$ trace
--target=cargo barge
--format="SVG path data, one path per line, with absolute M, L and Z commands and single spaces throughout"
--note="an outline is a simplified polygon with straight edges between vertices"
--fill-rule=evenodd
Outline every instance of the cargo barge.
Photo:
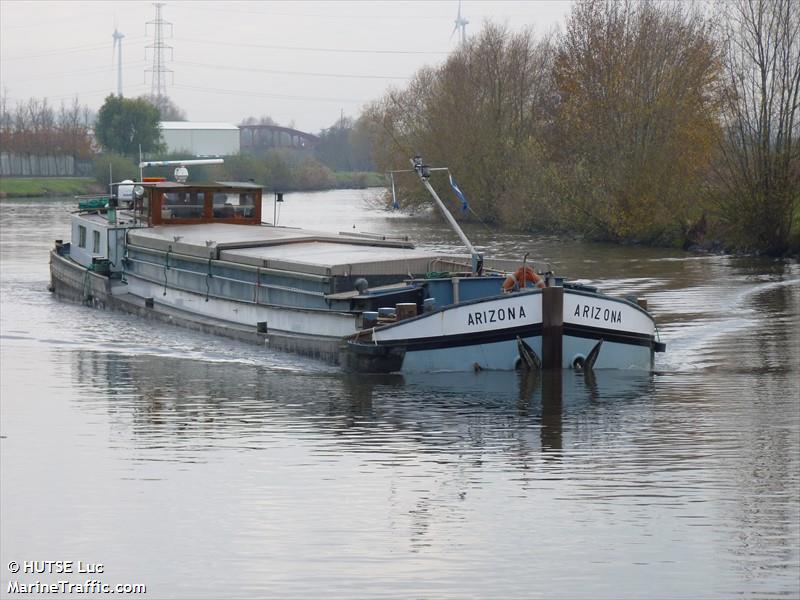
M 143 178 L 113 185 L 109 196 L 83 200 L 71 217 L 71 241 L 57 241 L 51 253 L 51 289 L 56 295 L 96 306 L 115 309 L 212 333 L 248 340 L 276 349 L 301 353 L 341 365 L 345 369 L 366 372 L 410 372 L 568 368 L 652 369 L 654 352 L 663 351 L 653 319 L 639 300 L 612 297 L 536 269 L 536 262 L 487 258 L 476 252 L 429 183 L 430 170 L 416 157 L 412 169 L 466 244 L 468 254 L 446 254 L 417 248 L 406 237 L 302 230 L 262 222 L 262 188 L 249 182 L 188 183 L 185 166 L 198 161 L 179 161 L 175 181 Z

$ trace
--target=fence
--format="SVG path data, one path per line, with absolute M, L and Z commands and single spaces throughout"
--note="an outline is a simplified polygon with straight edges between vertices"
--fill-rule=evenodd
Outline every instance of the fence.
M 0 176 L 5 177 L 90 177 L 93 173 L 93 165 L 91 160 L 80 160 L 68 155 L 55 155 L 43 156 L 2 152 L 0 156 Z

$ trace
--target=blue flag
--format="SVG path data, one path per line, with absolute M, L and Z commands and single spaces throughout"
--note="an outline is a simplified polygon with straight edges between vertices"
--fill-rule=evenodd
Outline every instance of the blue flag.
M 452 175 L 453 174 L 449 174 L 449 181 L 452 188 L 454 192 L 462 204 L 462 212 L 466 214 L 469 209 L 469 205 L 467 200 L 465 196 L 458 186 Z

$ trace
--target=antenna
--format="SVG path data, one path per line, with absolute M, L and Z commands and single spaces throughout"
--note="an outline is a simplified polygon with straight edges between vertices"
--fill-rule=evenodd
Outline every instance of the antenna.
M 200 165 L 223 164 L 225 159 L 219 158 L 213 159 L 198 159 L 176 160 L 154 161 L 143 161 L 139 162 L 140 174 L 143 168 L 150 167 L 176 166 L 174 173 L 177 183 L 186 183 L 189 173 L 186 166 Z
M 461 44 L 463 48 L 466 42 L 466 25 L 470 23 L 466 18 L 462 17 L 461 12 L 461 0 L 459 0 L 458 11 L 456 20 L 454 22 L 455 26 L 452 33 L 451 31 L 451 38 L 454 33 L 461 27 Z
M 165 26 L 169 27 L 169 36 L 172 37 L 172 23 L 163 20 L 161 13 L 161 9 L 165 4 L 162 2 L 157 2 L 153 4 L 156 10 L 156 15 L 155 20 L 146 22 L 146 25 L 154 25 L 154 43 L 145 47 L 153 50 L 153 66 L 144 72 L 151 72 L 151 95 L 158 108 L 162 109 L 166 95 L 166 74 L 174 72 L 166 67 L 164 54 L 166 49 L 170 51 L 170 59 L 172 59 L 172 47 L 164 43 L 164 30 Z
M 112 65 L 113 63 L 115 52 L 117 55 L 117 96 L 122 97 L 122 40 L 125 36 L 115 28 L 114 32 L 112 35 L 113 40 L 112 53 Z

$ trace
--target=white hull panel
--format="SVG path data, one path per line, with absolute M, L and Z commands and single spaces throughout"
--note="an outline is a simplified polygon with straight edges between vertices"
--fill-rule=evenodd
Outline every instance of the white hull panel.
M 602 297 L 592 294 L 565 289 L 564 295 L 563 316 L 565 325 L 572 325 L 583 327 L 599 328 L 622 333 L 631 333 L 645 335 L 653 335 L 655 328 L 652 318 L 645 311 L 634 305 L 614 298 Z
M 374 339 L 379 342 L 408 339 L 430 339 L 469 335 L 492 332 L 503 329 L 529 327 L 542 324 L 542 296 L 539 292 L 531 294 L 510 295 L 456 306 L 434 313 L 428 317 L 410 320 L 374 332 Z
M 141 298 L 153 298 L 154 302 L 187 312 L 254 328 L 261 322 L 266 322 L 269 332 L 282 332 L 295 334 L 328 337 L 340 339 L 353 334 L 356 330 L 355 315 L 330 311 L 319 311 L 266 306 L 212 297 L 207 298 L 203 295 L 169 288 L 165 288 L 129 275 L 128 280 L 128 292 Z

